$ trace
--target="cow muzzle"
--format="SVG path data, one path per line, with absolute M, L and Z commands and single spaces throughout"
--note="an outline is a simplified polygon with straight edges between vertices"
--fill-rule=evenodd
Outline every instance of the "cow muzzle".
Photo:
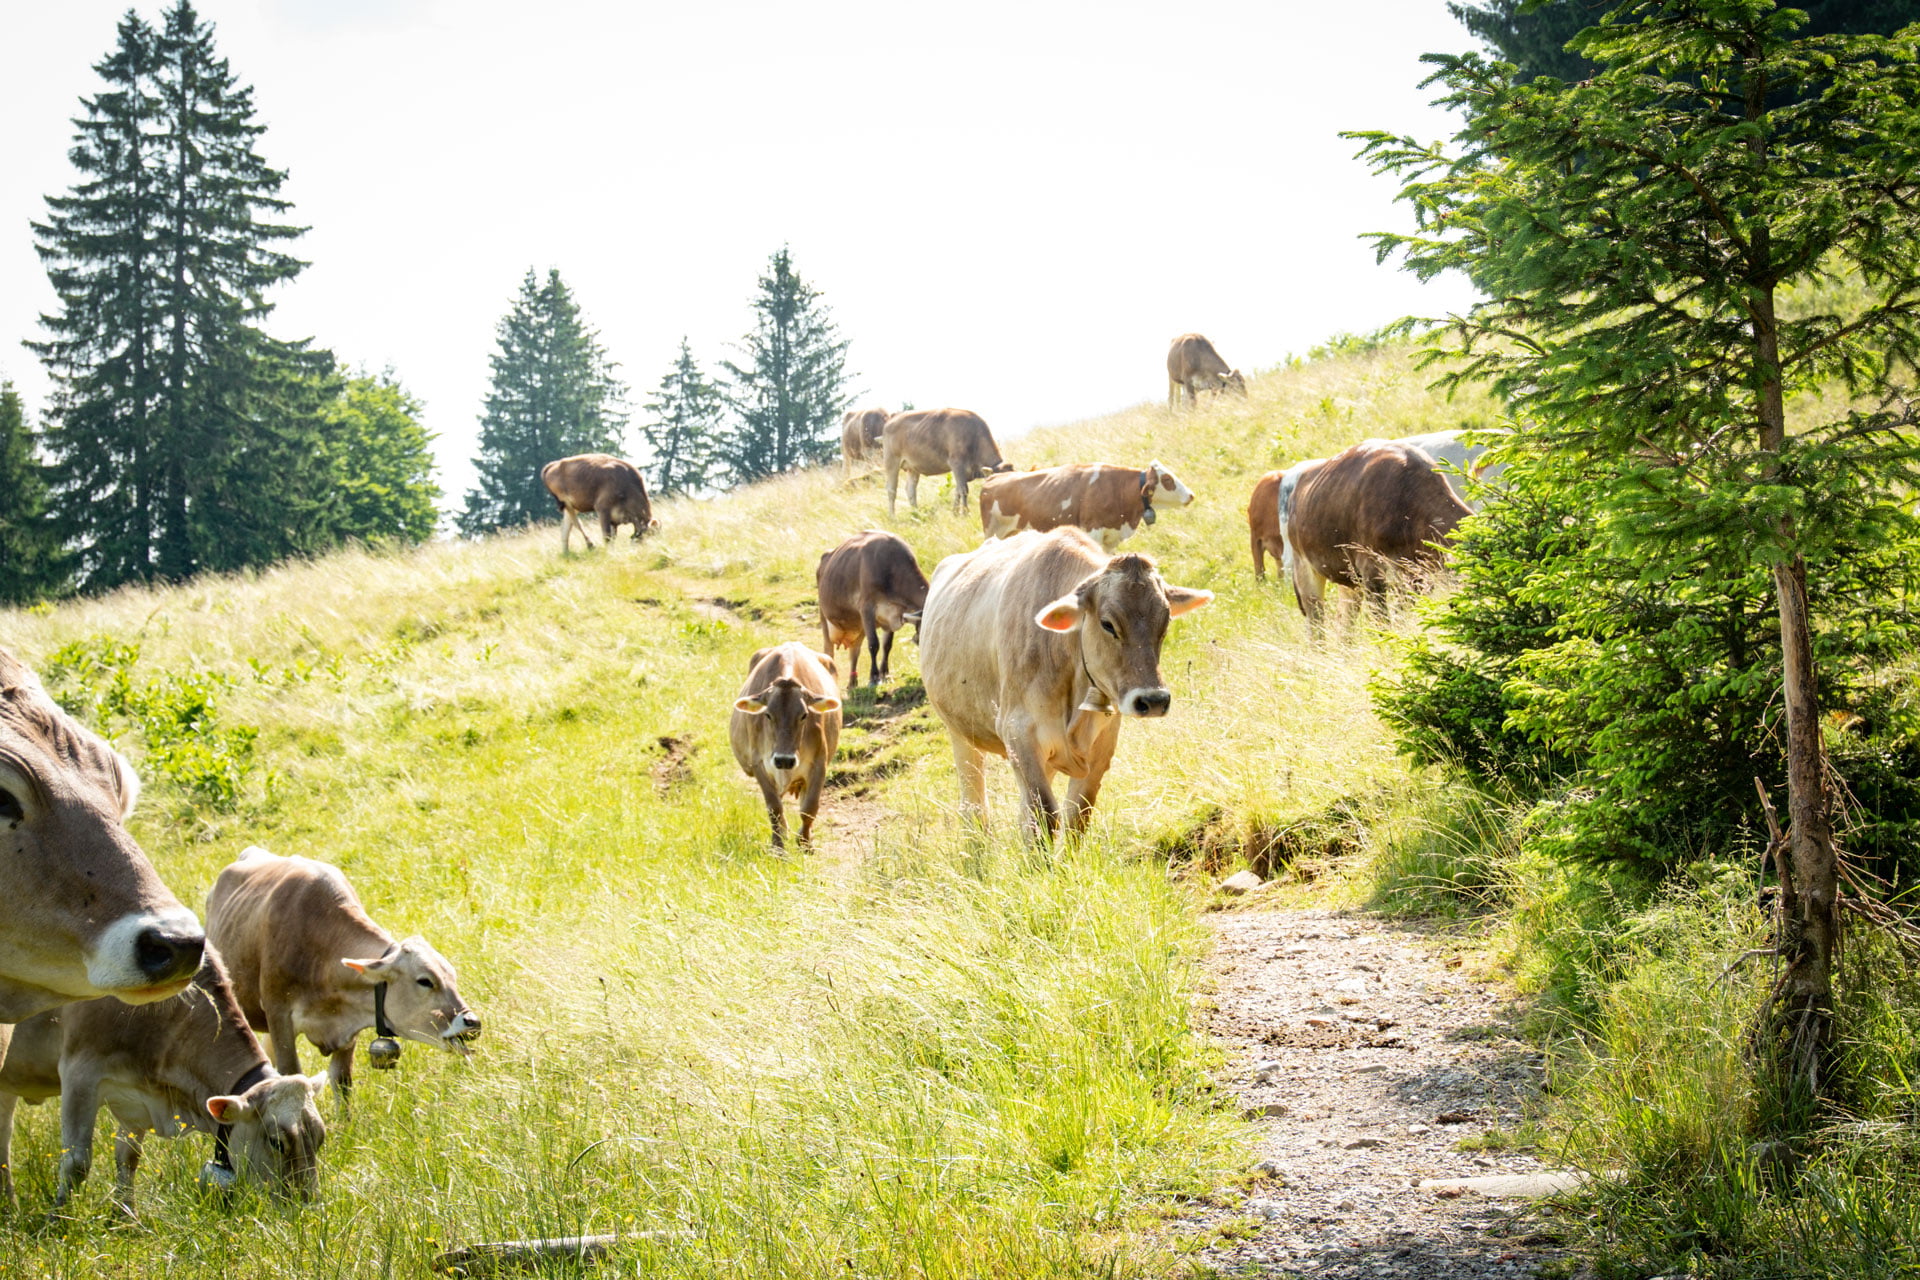
M 94 987 L 135 1005 L 174 996 L 190 981 L 201 965 L 206 938 L 197 918 L 183 907 L 168 912 L 130 914 L 114 922 L 99 936 L 88 966 L 88 980 Z
M 1164 688 L 1136 688 L 1128 692 L 1120 701 L 1122 714 L 1144 718 L 1165 716 L 1170 708 L 1171 692 Z
M 797 754 L 775 754 L 770 757 L 773 769 L 780 771 L 789 771 L 797 767 Z
M 470 1010 L 462 1009 L 454 1018 L 442 1035 L 449 1048 L 456 1048 L 462 1051 L 481 1036 L 482 1024 L 478 1016 Z

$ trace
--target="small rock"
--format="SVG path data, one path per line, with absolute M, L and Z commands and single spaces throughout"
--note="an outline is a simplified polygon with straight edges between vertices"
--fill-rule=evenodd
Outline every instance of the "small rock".
M 1304 1020 L 1307 1025 L 1318 1027 L 1328 1027 L 1338 1025 L 1338 1018 L 1322 1015 L 1309 1015 Z
M 1364 1137 L 1351 1140 L 1343 1144 L 1343 1150 L 1355 1150 L 1381 1147 L 1385 1145 L 1383 1139 L 1368 1137 Z
M 1376 1015 L 1374 1019 L 1377 1030 L 1384 1031 L 1398 1024 L 1397 1020 L 1390 1017 Z
M 1496 1167 L 1494 1161 L 1484 1156 L 1475 1156 L 1471 1162 L 1477 1166 L 1490 1169 Z
M 1242 895 L 1261 888 L 1264 882 L 1260 876 L 1250 870 L 1243 870 L 1220 881 L 1218 887 L 1221 891 L 1235 895 Z
M 1407 1133 L 1415 1135 L 1423 1135 L 1432 1131 L 1428 1125 L 1419 1123 L 1412 1123 L 1407 1126 Z
M 1289 1109 L 1286 1104 L 1278 1103 L 1268 1103 L 1245 1108 L 1242 1112 L 1242 1118 L 1249 1121 L 1264 1118 L 1282 1117 L 1289 1114 Z
M 1298 956 L 1311 954 L 1314 949 L 1304 945 L 1297 945 L 1285 949 L 1283 954 L 1287 956 Z
M 1352 1069 L 1355 1074 L 1368 1074 L 1382 1072 L 1386 1070 L 1385 1064 L 1374 1063 L 1362 1065 Z
M 1253 1068 L 1253 1079 L 1256 1084 L 1262 1084 L 1270 1082 L 1282 1069 L 1282 1063 L 1277 1060 L 1265 1060 L 1255 1064 Z
M 1267 1157 L 1252 1166 L 1251 1173 L 1258 1177 L 1267 1178 L 1278 1178 L 1281 1174 L 1280 1164 L 1275 1160 Z
M 1353 1212 L 1357 1207 L 1356 1202 L 1351 1198 L 1341 1200 L 1336 1207 L 1337 1211 L 1342 1212 Z
M 1471 1122 L 1475 1117 L 1475 1112 L 1471 1110 L 1449 1110 L 1436 1115 L 1435 1123 L 1443 1125 L 1453 1125 Z
M 1367 993 L 1368 987 L 1365 978 L 1348 978 L 1335 984 L 1334 990 L 1338 992 L 1363 995 Z
M 1258 1198 L 1248 1200 L 1244 1208 L 1248 1212 L 1270 1221 L 1279 1217 L 1283 1211 L 1279 1203 L 1270 1199 Z

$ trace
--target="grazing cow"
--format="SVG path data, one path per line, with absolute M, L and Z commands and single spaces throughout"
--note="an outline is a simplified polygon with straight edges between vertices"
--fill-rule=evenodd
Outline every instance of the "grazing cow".
M 1283 471 L 1275 470 L 1265 474 L 1256 482 L 1249 499 L 1247 510 L 1251 555 L 1257 581 L 1265 579 L 1265 557 L 1270 554 L 1284 566 L 1285 550 L 1279 522 L 1279 495 Z
M 1005 756 L 1018 774 L 1024 798 L 1023 826 L 1030 838 L 1055 833 L 1061 818 L 1050 780 L 1056 772 L 1069 776 L 1067 831 L 1083 830 L 1113 756 L 1122 716 L 1155 717 L 1166 714 L 1173 697 L 1160 678 L 1158 660 L 1168 621 L 1207 604 L 1211 592 L 1167 585 L 1148 558 L 1133 553 L 1108 558 L 1093 539 L 1075 527 L 1044 532 L 1025 532 L 946 559 L 937 568 L 923 613 L 921 667 L 927 695 L 952 737 L 963 812 L 978 817 L 984 809 L 984 752 Z
M 890 516 L 895 510 L 899 473 L 906 471 L 909 506 L 917 506 L 917 481 L 921 476 L 952 473 L 955 485 L 954 512 L 963 514 L 968 506 L 968 484 L 981 476 L 1013 470 L 1011 464 L 1004 461 L 985 421 L 968 410 L 946 409 L 903 412 L 888 419 L 881 438 Z
M 1393 442 L 1418 448 L 1436 463 L 1456 496 L 1476 512 L 1481 509 L 1482 500 L 1468 496 L 1466 482 L 1469 477 L 1484 482 L 1491 482 L 1505 469 L 1505 463 L 1478 464 L 1479 458 L 1487 452 L 1489 445 L 1465 440 L 1468 429 L 1460 428 L 1396 438 Z M 1493 435 L 1510 434 L 1504 429 L 1476 429 L 1476 434 Z
M 1200 391 L 1230 391 L 1243 397 L 1247 394 L 1244 377 L 1239 371 L 1228 366 L 1207 338 L 1197 333 L 1180 335 L 1172 341 L 1167 358 L 1169 385 L 1169 411 L 1177 410 L 1183 390 L 1189 407 L 1196 405 Z
M 980 507 L 983 531 L 992 538 L 1026 528 L 1042 531 L 1069 525 L 1086 530 L 1109 554 L 1142 524 L 1154 524 L 1157 506 L 1184 506 L 1194 501 L 1194 494 L 1157 460 L 1143 470 L 1102 464 L 1075 464 L 990 477 L 980 488 Z
M 841 648 L 852 650 L 847 688 L 857 687 L 859 650 L 863 639 L 869 655 L 870 683 L 875 687 L 890 674 L 890 655 L 895 633 L 908 622 L 917 622 L 929 585 L 908 543 L 890 533 L 872 530 L 854 535 L 821 557 L 815 576 L 825 651 L 832 657 Z
M 843 478 L 851 480 L 853 462 L 863 461 L 870 457 L 881 443 L 883 427 L 891 414 L 883 408 L 871 408 L 864 410 L 851 410 L 843 415 L 842 443 L 843 447 Z
M 61 1157 L 53 1206 L 61 1207 L 90 1172 L 96 1115 L 104 1104 L 117 1121 L 115 1206 L 130 1218 L 134 1213 L 133 1183 L 148 1132 L 169 1138 L 194 1130 L 216 1135 L 215 1179 L 249 1182 L 306 1196 L 317 1191 L 317 1156 L 326 1132 L 313 1100 L 327 1079 L 277 1073 L 247 1026 L 216 951 L 208 949 L 189 989 L 179 997 L 132 1008 L 112 998 L 77 1003 L 40 1014 L 17 1026 L 0 1062 L 0 1193 L 13 1202 L 10 1147 L 16 1102 L 61 1097 Z
M 556 500 L 563 517 L 563 554 L 570 549 L 571 532 L 578 527 L 589 550 L 593 545 L 579 514 L 589 512 L 597 515 L 604 543 L 610 543 L 619 524 L 633 525 L 633 538 L 638 541 L 649 530 L 658 528 L 658 521 L 652 518 L 650 501 L 640 468 L 629 462 L 606 454 L 593 453 L 573 456 L 548 463 L 542 468 L 541 481 Z
M 138 782 L 129 763 L 97 736 L 69 717 L 49 698 L 29 669 L 4 650 L 0 650 L 0 1023 L 19 1021 L 57 1005 L 111 995 L 131 1005 L 165 998 L 183 991 L 200 965 L 204 936 L 198 921 L 168 890 L 124 824 L 138 795 Z
M 732 708 L 730 743 L 739 766 L 759 784 L 768 811 L 775 848 L 784 848 L 786 831 L 784 796 L 800 794 L 800 845 L 810 848 L 812 825 L 817 815 L 828 762 L 836 749 L 841 723 L 841 708 L 832 656 L 813 652 L 799 642 L 788 642 L 754 653 L 748 675 Z
M 300 1071 L 297 1037 L 303 1035 L 331 1059 L 328 1074 L 345 1111 L 350 1105 L 354 1048 L 358 1032 L 372 1027 L 381 1038 L 401 1037 L 467 1055 L 482 1023 L 458 993 L 455 968 L 421 936 L 397 940 L 369 918 L 350 883 L 337 868 L 299 856 L 279 856 L 252 845 L 220 873 L 206 904 L 207 936 L 227 962 L 236 999 L 250 1026 L 269 1034 L 274 1064 L 285 1075 Z
M 1455 495 L 1429 458 L 1418 449 L 1386 440 L 1367 440 L 1304 472 L 1293 495 L 1284 530 L 1294 559 L 1294 585 L 1302 612 L 1317 625 L 1322 618 L 1323 596 L 1315 577 L 1361 591 L 1380 603 L 1400 566 L 1432 571 L 1443 561 L 1440 543 L 1470 511 Z

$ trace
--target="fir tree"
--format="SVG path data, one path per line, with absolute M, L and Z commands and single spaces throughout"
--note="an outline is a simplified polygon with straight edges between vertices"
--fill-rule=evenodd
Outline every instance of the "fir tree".
M 66 576 L 60 536 L 47 511 L 47 487 L 42 468 L 34 456 L 34 441 L 25 419 L 21 398 L 10 382 L 0 382 L 0 604 L 15 605 L 30 603 L 63 587 Z
M 746 365 L 722 362 L 731 382 L 725 393 L 737 420 L 721 441 L 721 456 L 729 476 L 737 482 L 749 482 L 835 457 L 839 446 L 840 415 L 851 402 L 845 356 L 849 344 L 841 339 L 819 292 L 806 284 L 793 269 L 789 250 L 785 246 L 773 255 L 754 302 L 757 325 L 740 343 Z
M 662 378 L 654 397 L 645 406 L 651 417 L 640 429 L 649 452 L 650 487 L 655 495 L 696 493 L 708 485 L 712 467 L 715 437 L 724 404 L 717 389 L 708 383 L 696 364 L 685 336 L 674 366 Z
M 513 305 L 497 327 L 498 349 L 491 358 L 492 382 L 481 424 L 478 485 L 468 493 L 458 528 L 468 536 L 553 516 L 555 504 L 539 479 L 542 466 L 553 460 L 586 452 L 620 453 L 626 418 L 624 403 L 626 389 L 557 270 L 550 270 L 544 283 L 530 267 Z

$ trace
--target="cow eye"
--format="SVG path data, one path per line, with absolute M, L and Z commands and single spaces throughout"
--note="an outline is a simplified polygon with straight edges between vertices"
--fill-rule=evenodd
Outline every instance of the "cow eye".
M 24 819 L 24 807 L 18 798 L 10 791 L 0 787 L 0 821 L 14 823 Z
M 1116 629 L 1110 621 L 1103 619 L 1101 623 L 1102 628 L 1111 636 L 1118 638 L 1118 634 Z
M 429 978 L 423 977 L 416 980 L 418 985 L 423 988 L 430 990 L 434 989 L 434 982 Z

